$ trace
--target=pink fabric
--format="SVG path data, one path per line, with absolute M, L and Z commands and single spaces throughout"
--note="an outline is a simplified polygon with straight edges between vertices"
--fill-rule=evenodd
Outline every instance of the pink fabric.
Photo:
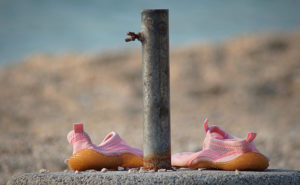
M 259 153 L 255 146 L 253 142 L 256 136 L 256 133 L 248 133 L 247 137 L 244 139 L 237 138 L 231 135 L 219 127 L 217 126 L 208 126 L 208 121 L 207 118 L 204 122 L 204 129 L 206 133 L 206 136 L 204 141 L 202 150 L 198 152 L 194 153 L 190 152 L 180 153 L 172 155 L 172 166 L 183 166 L 187 167 L 196 164 L 201 161 L 222 162 L 226 162 L 231 160 L 247 152 L 254 152 Z
M 143 152 L 140 150 L 136 148 L 134 148 L 128 145 L 116 132 L 112 132 L 107 135 L 100 145 L 96 146 L 98 145 L 93 144 L 90 138 L 86 132 L 85 134 L 83 127 L 83 123 L 76 123 L 73 125 L 74 129 L 68 133 L 67 137 L 68 141 L 72 144 L 73 148 L 73 154 L 83 149 L 92 149 L 96 151 L 105 155 L 111 156 L 114 155 L 119 155 L 123 153 L 131 153 L 139 156 L 143 156 Z

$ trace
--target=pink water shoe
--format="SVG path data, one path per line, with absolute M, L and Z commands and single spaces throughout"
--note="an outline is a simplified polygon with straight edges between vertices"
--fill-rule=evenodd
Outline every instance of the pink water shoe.
M 83 128 L 83 123 L 75 123 L 73 126 L 74 130 L 70 131 L 67 137 L 68 141 L 72 144 L 73 148 L 73 155 L 69 158 L 68 163 L 70 169 L 75 170 L 81 171 L 90 169 L 101 170 L 102 168 L 115 169 L 119 166 L 124 167 L 134 168 L 143 166 L 143 152 L 140 150 L 132 147 L 127 144 L 116 132 L 112 132 L 107 135 L 100 145 L 93 144 L 90 138 Z
M 208 126 L 208 120 L 206 119 L 204 123 L 204 129 L 207 134 L 204 141 L 202 151 L 196 152 L 197 153 L 190 152 L 180 153 L 172 155 L 172 166 L 192 168 L 209 168 L 227 170 L 253 170 L 260 171 L 265 170 L 269 166 L 269 162 L 268 158 L 259 152 L 256 148 L 253 142 L 256 136 L 256 133 L 248 133 L 248 136 L 244 139 L 240 139 L 233 136 L 228 133 L 217 126 Z

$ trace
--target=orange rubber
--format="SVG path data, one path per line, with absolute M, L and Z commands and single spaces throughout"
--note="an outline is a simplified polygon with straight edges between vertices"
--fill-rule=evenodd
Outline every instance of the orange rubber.
M 109 156 L 107 156 L 91 149 L 84 149 L 77 152 L 74 154 L 69 158 L 68 165 L 70 169 L 76 171 L 74 170 L 82 171 L 92 169 L 96 170 L 100 170 L 103 168 L 113 169 L 117 169 L 118 166 L 124 167 L 135 168 L 143 166 L 143 161 L 142 157 L 129 153 L 125 153 L 121 155 Z
M 203 161 L 196 164 L 188 167 L 193 169 L 198 168 L 218 169 L 225 170 L 245 170 L 262 171 L 268 168 L 269 164 L 269 162 L 267 158 L 263 155 L 258 153 L 252 152 L 248 152 L 250 153 L 245 153 L 235 159 L 232 160 L 227 162 L 219 162 Z

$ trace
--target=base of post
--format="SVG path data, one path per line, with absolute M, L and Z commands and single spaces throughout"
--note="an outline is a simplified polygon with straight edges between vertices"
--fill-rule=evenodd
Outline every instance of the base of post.
M 67 172 L 31 173 L 27 173 L 14 177 L 7 183 L 8 185 L 17 184 L 19 185 L 24 184 L 45 184 L 43 185 L 52 184 L 88 184 L 92 185 L 97 184 L 181 184 L 218 184 L 222 185 L 245 184 L 261 185 L 274 184 L 278 185 L 285 184 L 297 185 L 300 184 L 300 171 L 274 169 L 270 169 L 262 172 L 244 171 L 232 171 L 210 170 L 204 170 L 200 171 L 196 170 L 182 170 L 162 172 L 147 172 L 141 173 L 137 172 L 117 171 L 99 172 L 95 171 L 91 172 L 89 171 L 76 173 L 72 172 Z
M 158 157 L 150 158 L 152 157 L 144 157 L 144 163 L 143 167 L 146 169 L 152 169 L 156 170 L 161 169 L 167 169 L 165 170 L 171 169 L 171 160 L 169 159 L 162 159 Z

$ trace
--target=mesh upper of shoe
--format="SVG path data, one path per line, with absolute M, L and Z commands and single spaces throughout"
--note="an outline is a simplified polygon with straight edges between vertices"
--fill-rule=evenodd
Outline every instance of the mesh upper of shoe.
M 67 138 L 69 142 L 73 145 L 73 154 L 83 149 L 92 149 L 105 155 L 119 155 L 123 153 L 131 153 L 139 156 L 143 156 L 143 152 L 140 150 L 136 148 L 134 148 L 128 145 L 116 132 L 112 132 L 107 135 L 100 145 L 96 146 L 98 145 L 93 144 L 90 138 L 87 133 L 84 132 L 83 127 L 83 123 L 76 123 L 73 125 L 74 129 L 73 130 L 69 132 Z
M 223 154 L 225 154 L 229 152 L 243 152 L 241 153 L 249 152 L 258 152 L 258 151 L 253 143 L 253 141 L 256 137 L 256 133 L 248 133 L 248 135 L 245 139 L 241 139 L 233 136 L 228 133 L 219 127 L 218 126 L 214 126 L 208 127 L 208 121 L 205 121 L 204 126 L 207 134 L 206 135 L 203 145 L 203 150 L 211 150 L 218 153 Z
M 111 131 L 105 138 L 98 146 L 99 149 L 106 152 L 110 153 L 110 151 L 115 151 L 123 153 L 131 153 L 135 154 L 139 156 L 143 156 L 143 152 L 139 149 L 129 146 L 126 141 L 125 141 L 120 137 L 118 133 Z

